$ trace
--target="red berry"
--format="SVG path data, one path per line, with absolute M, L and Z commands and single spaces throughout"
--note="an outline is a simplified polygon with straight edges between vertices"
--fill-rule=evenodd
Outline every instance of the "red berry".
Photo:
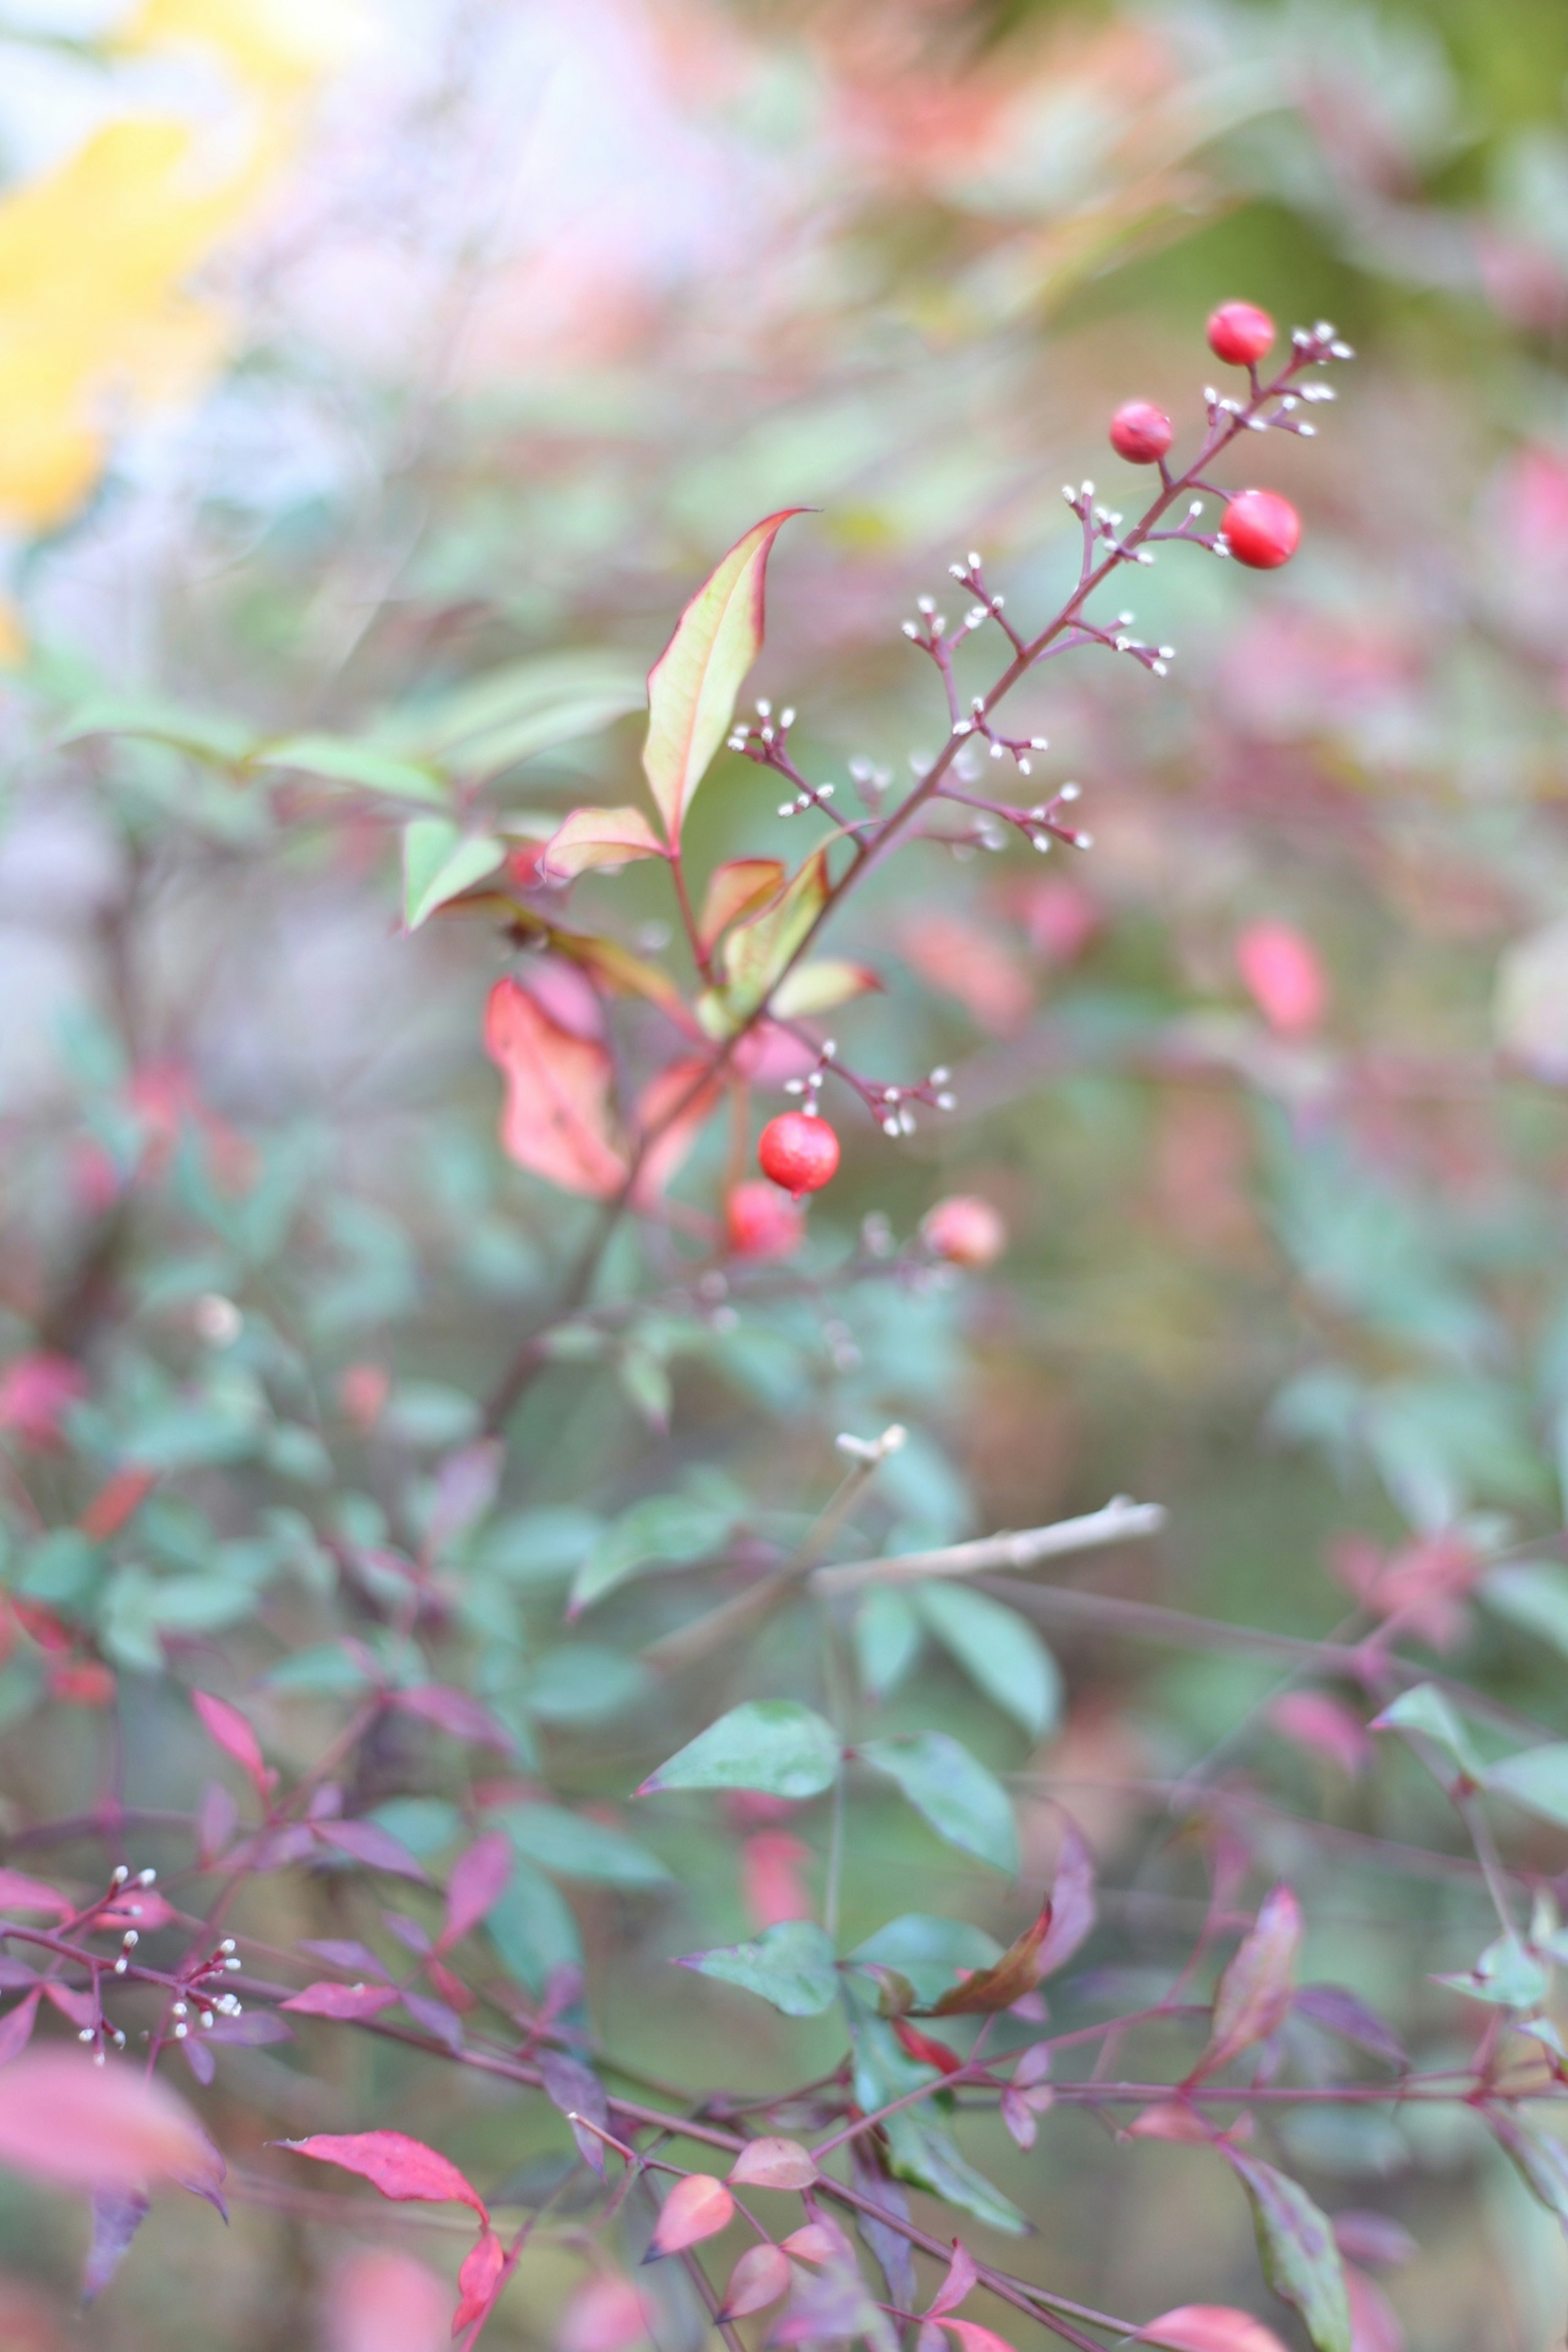
M 1225 303 L 1213 312 L 1207 323 L 1207 338 L 1211 350 L 1221 361 L 1237 365 L 1253 364 L 1266 353 L 1275 341 L 1276 330 L 1272 318 L 1261 309 L 1246 301 L 1236 300 Z
M 933 1254 L 954 1265 L 979 1269 L 993 1264 L 1006 1246 L 1007 1235 L 1004 1221 L 991 1203 L 977 1196 L 952 1195 L 936 1203 L 922 1221 L 921 1234 Z
M 787 1257 L 798 1247 L 805 1234 L 803 1214 L 795 1203 L 783 1198 L 773 1184 L 760 1181 L 748 1181 L 734 1187 L 725 1203 L 725 1223 L 731 1250 L 738 1256 L 764 1260 Z
M 1120 406 L 1111 419 L 1109 436 L 1114 451 L 1131 464 L 1152 464 L 1163 457 L 1173 445 L 1173 430 L 1170 418 L 1150 402 L 1133 399 Z
M 836 1131 L 820 1117 L 792 1110 L 777 1116 L 765 1126 L 758 1141 L 758 1160 L 763 1173 L 797 1201 L 804 1192 L 818 1191 L 831 1180 L 839 1164 L 840 1148 Z
M 1232 555 L 1242 563 L 1257 569 L 1276 569 L 1289 561 L 1299 544 L 1301 519 L 1289 501 L 1279 494 L 1260 489 L 1245 489 L 1230 501 L 1224 513 L 1221 528 Z

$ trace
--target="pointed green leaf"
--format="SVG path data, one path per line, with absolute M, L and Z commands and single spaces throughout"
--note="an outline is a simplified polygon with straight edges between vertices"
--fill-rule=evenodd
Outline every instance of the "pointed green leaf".
M 1062 1696 L 1061 1677 L 1054 1659 L 1037 1633 L 1016 1612 L 989 1597 L 952 1581 L 933 1580 L 916 1589 L 916 1605 L 928 1626 L 987 1696 L 1036 1739 L 1052 1727 L 1059 1717 Z
M 374 743 L 323 734 L 302 734 L 267 743 L 252 754 L 249 764 L 259 769 L 290 770 L 397 799 L 444 806 L 449 803 L 450 795 L 441 779 L 430 770 L 402 759 Z
M 993 2228 L 1010 2235 L 1023 2234 L 1028 2226 L 1023 2213 L 963 2157 L 948 2132 L 917 2109 L 907 2109 L 884 2120 L 890 2167 L 897 2178 L 930 2190 Z
M 1268 2164 L 1227 2147 L 1225 2152 L 1249 2197 L 1264 2273 L 1274 2292 L 1300 2311 L 1317 2352 L 1352 2352 L 1349 2305 L 1342 2267 L 1330 2221 L 1298 2183 Z
M 744 1703 L 729 1711 L 671 1758 L 643 1783 L 638 1795 L 677 1789 L 742 1789 L 794 1799 L 814 1796 L 829 1787 L 837 1777 L 842 1753 L 838 1737 L 819 1714 L 794 1701 L 774 1700 Z
M 545 1802 L 508 1806 L 493 1816 L 508 1835 L 519 1855 L 556 1875 L 632 1888 L 658 1887 L 669 1884 L 672 1875 L 662 1861 L 637 1840 L 586 1815 Z
M 733 1022 L 747 1017 L 762 1004 L 811 931 L 826 901 L 829 885 L 826 847 L 809 857 L 779 895 L 760 915 L 731 930 L 724 942 L 722 959 L 727 982 L 722 995 L 727 1016 Z
M 862 1761 L 894 1780 L 909 1801 L 943 1840 L 1010 1875 L 1018 1868 L 1017 1837 L 1011 1804 L 1005 1788 L 960 1742 L 944 1733 L 931 1731 L 865 1742 L 856 1750 Z
M 437 910 L 495 870 L 505 860 L 505 844 L 489 836 L 462 835 L 457 825 L 445 819 L 429 818 L 412 821 L 404 833 L 405 920 L 409 932 L 418 928 Z
M 760 1995 L 784 2014 L 795 2018 L 821 2014 L 837 1998 L 837 1981 L 833 1940 L 816 1923 L 797 1919 L 765 1928 L 754 1941 L 681 1957 L 677 1965 Z
M 1436 1746 L 1467 1778 L 1480 1780 L 1484 1769 L 1470 1742 L 1464 1725 L 1447 1698 L 1433 1685 L 1423 1684 L 1405 1691 L 1373 1721 L 1373 1730 L 1395 1729 Z
M 1568 1743 L 1552 1742 L 1502 1760 L 1479 1775 L 1487 1788 L 1505 1795 L 1522 1807 L 1556 1824 L 1568 1826 Z

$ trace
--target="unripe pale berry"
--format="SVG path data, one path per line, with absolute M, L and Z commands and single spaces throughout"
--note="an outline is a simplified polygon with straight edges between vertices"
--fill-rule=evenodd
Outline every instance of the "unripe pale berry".
M 1115 453 L 1131 464 L 1152 464 L 1163 457 L 1172 446 L 1173 429 L 1170 418 L 1152 403 L 1142 400 L 1131 400 L 1120 406 L 1111 419 L 1109 436 Z
M 936 1255 L 955 1265 L 977 1270 L 994 1263 L 1006 1246 L 1007 1232 L 1002 1217 L 990 1202 L 977 1196 L 951 1196 L 936 1203 L 922 1221 L 921 1232 L 928 1246 Z
M 1245 365 L 1256 362 L 1268 351 L 1276 337 L 1275 322 L 1267 311 L 1247 301 L 1234 300 L 1223 304 L 1212 313 L 1207 323 L 1207 341 L 1215 357 L 1230 364 Z
M 821 1117 L 791 1110 L 775 1117 L 764 1127 L 758 1142 L 758 1160 L 763 1173 L 797 1201 L 804 1192 L 818 1191 L 832 1179 L 839 1164 L 840 1148 L 836 1131 Z
M 755 1179 L 736 1185 L 725 1203 L 725 1223 L 730 1247 L 737 1256 L 767 1261 L 789 1256 L 799 1246 L 805 1232 L 803 1214 L 794 1202 L 784 1199 L 773 1184 Z
M 1300 519 L 1289 501 L 1279 494 L 1260 489 L 1245 489 L 1231 500 L 1226 509 L 1220 525 L 1233 558 L 1252 568 L 1273 569 L 1286 563 L 1296 551 L 1300 534 Z

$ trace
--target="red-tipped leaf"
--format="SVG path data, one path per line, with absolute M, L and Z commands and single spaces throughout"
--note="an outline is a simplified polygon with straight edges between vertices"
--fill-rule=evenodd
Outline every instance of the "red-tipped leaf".
M 451 2161 L 424 2143 L 395 2130 L 377 2130 L 350 2135 L 313 2135 L 302 2140 L 277 2143 L 291 2152 L 337 2166 L 369 2180 L 384 2197 L 395 2201 L 459 2202 L 475 2211 L 488 2227 L 488 2210 L 476 2190 Z

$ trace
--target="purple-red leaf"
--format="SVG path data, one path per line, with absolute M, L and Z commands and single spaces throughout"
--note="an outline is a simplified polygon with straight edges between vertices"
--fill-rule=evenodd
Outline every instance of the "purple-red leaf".
M 459 2202 L 475 2211 L 488 2228 L 489 2217 L 485 2205 L 465 2176 L 447 2158 L 422 2142 L 393 2129 L 347 2135 L 313 2135 L 301 2140 L 277 2143 L 291 2152 L 340 2167 L 368 2179 L 384 2197 L 396 2201 Z
M 1065 1823 L 1049 1903 L 1049 1922 L 1038 1955 L 1038 1974 L 1043 1978 L 1067 1963 L 1091 1932 L 1096 1921 L 1096 1875 L 1092 1854 L 1076 1823 L 1069 1819 Z
M 1210 2042 L 1191 2080 L 1216 2070 L 1239 2053 L 1275 2032 L 1289 2011 L 1294 1992 L 1294 1969 L 1302 1933 L 1301 1913 L 1296 1898 L 1289 1886 L 1279 1885 L 1265 1898 L 1256 1920 L 1223 1972 L 1215 1997 Z
M 26 2049 L 32 2036 L 41 1996 L 41 1990 L 30 1991 L 15 2008 L 0 2018 L 0 2067 L 7 2064 Z
M 298 1948 L 341 1969 L 353 1970 L 384 1983 L 389 1981 L 387 1971 L 370 1948 L 358 1940 L 342 1938 L 303 1939 Z
M 457 1859 L 448 1875 L 446 1918 L 437 1949 L 446 1951 L 483 1919 L 507 1888 L 512 1874 L 513 1857 L 510 1842 L 502 1832 L 486 1832 Z
M 927 2319 L 941 2318 L 959 2306 L 975 2285 L 978 2274 L 974 2261 L 962 2242 L 955 2238 L 947 2273 L 924 2315 Z
M 963 2352 L 1015 2352 L 1015 2347 L 998 2334 L 977 2323 L 945 2319 L 941 2323 L 958 2341 Z
M 270 1792 L 270 1780 L 257 1735 L 247 1718 L 229 1702 L 200 1690 L 191 1691 L 192 1705 L 210 1739 L 246 1772 L 265 1800 Z
M 373 2018 L 397 2001 L 399 1996 L 395 1988 L 388 1986 L 344 1985 L 324 1980 L 310 1984 L 279 2005 L 283 2011 L 350 2021 Z
M 506 2257 L 500 2242 L 487 2225 L 473 2249 L 464 2260 L 458 2273 L 459 2303 L 451 2325 L 454 2336 L 486 2316 L 490 2310 L 502 2282 Z
M 975 1970 L 942 1995 L 928 2013 L 936 2016 L 997 2011 L 1006 2009 L 1036 1987 L 1041 1973 L 1041 1957 L 1052 1918 L 1052 1904 L 1047 1900 L 1034 1921 L 990 1967 Z
M 143 2194 L 113 2190 L 98 2190 L 91 2200 L 92 2234 L 83 2276 L 82 2304 L 91 2304 L 109 2284 L 150 2210 L 148 2199 Z
M 58 1916 L 68 1916 L 76 1907 L 68 1898 L 45 1883 L 8 1869 L 0 1869 L 0 1915 L 22 1912 L 42 1912 Z
M 426 1872 L 405 1845 L 380 1825 L 364 1820 L 320 1822 L 313 1825 L 315 1837 L 374 1869 L 428 1884 Z
M 1394 2030 L 1346 1989 L 1331 1985 L 1314 1985 L 1297 1991 L 1292 2001 L 1293 2010 L 1381 2058 L 1401 2072 L 1410 2064 L 1408 2053 Z
M 456 1739 L 512 1755 L 517 1745 L 512 1735 L 487 1707 L 462 1690 L 430 1683 L 391 1694 L 390 1705 L 434 1726 Z

